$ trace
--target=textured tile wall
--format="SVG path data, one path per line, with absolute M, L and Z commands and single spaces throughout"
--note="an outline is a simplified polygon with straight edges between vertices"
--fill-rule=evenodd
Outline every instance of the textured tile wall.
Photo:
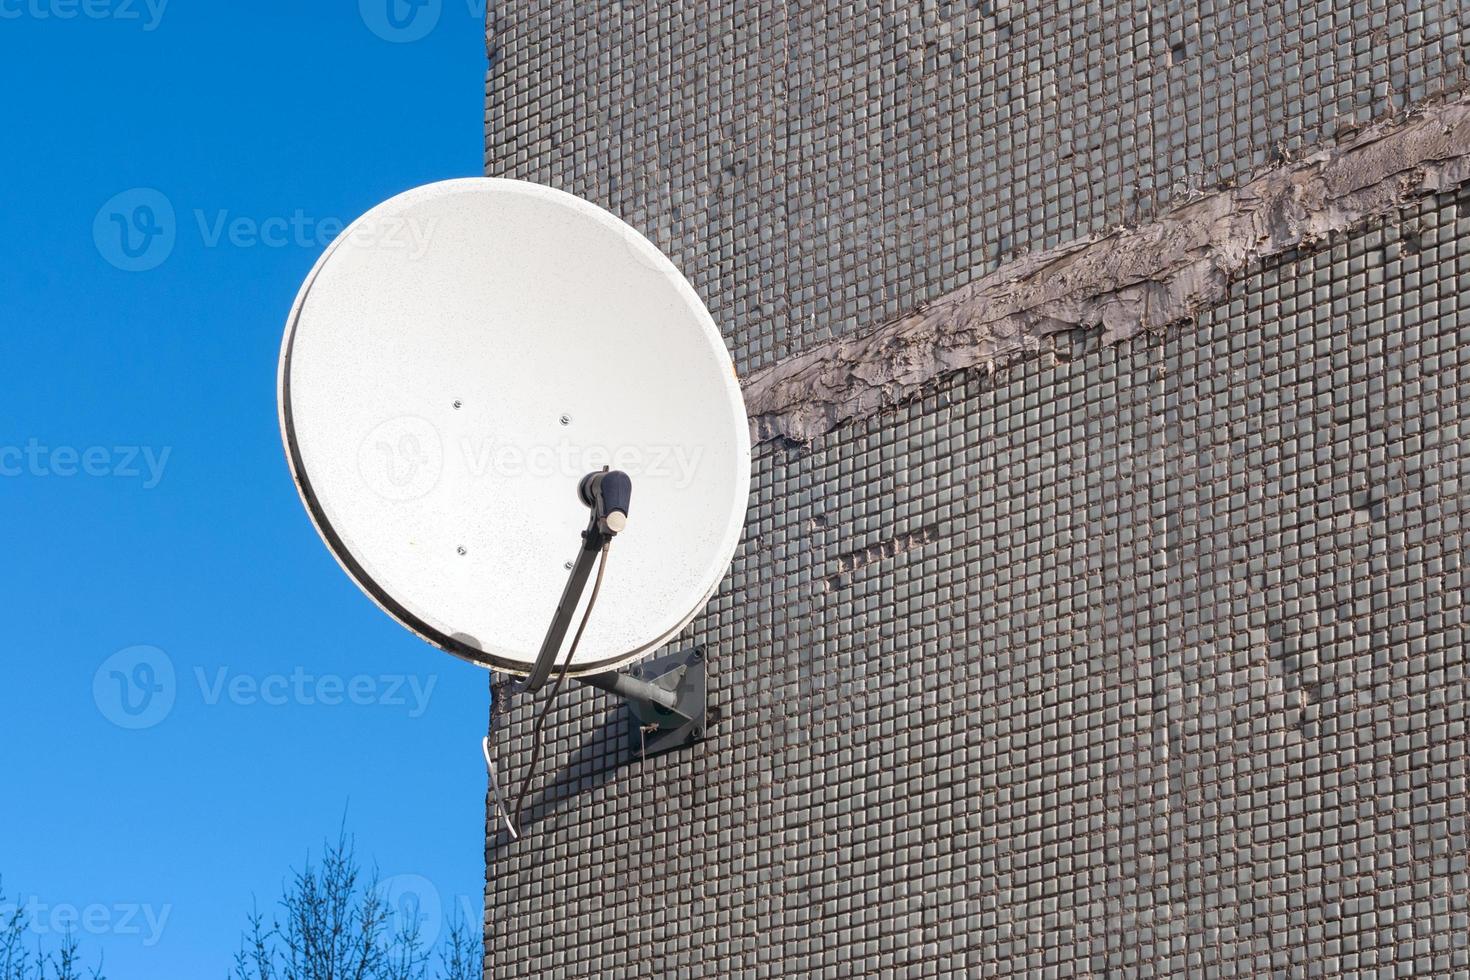
M 551 723 L 545 777 L 522 842 L 487 842 L 487 977 L 1266 975 L 1470 975 L 1470 830 L 1462 605 L 1470 397 L 1470 194 L 1430 200 L 1397 220 L 1258 267 L 1199 322 L 1111 349 L 1080 333 L 996 376 L 956 376 L 923 400 L 800 449 L 761 448 L 748 531 L 731 576 L 687 640 L 707 646 L 718 719 L 703 746 L 640 763 L 620 709 L 600 693 L 564 693 Z M 1288 150 L 1462 83 L 1461 9 L 1453 4 L 1044 4 L 495 4 L 489 104 L 489 173 L 540 180 L 592 197 L 651 232 L 695 281 L 746 367 L 905 309 L 1014 253 L 1153 211 L 1193 188 L 1246 173 Z M 500 743 L 512 774 L 526 763 L 524 716 Z M 887 241 L 867 241 L 862 221 L 886 224 Z
M 1470 11 L 1460 0 L 1233 0 L 1075 2 L 856 0 L 496 0 L 491 6 L 492 66 L 487 107 L 487 172 L 548 183 L 593 199 L 639 227 L 676 258 L 727 329 L 742 372 L 772 363 L 810 342 L 901 314 L 1024 251 L 1055 245 L 1154 214 L 1193 193 L 1253 173 L 1286 155 L 1465 84 Z

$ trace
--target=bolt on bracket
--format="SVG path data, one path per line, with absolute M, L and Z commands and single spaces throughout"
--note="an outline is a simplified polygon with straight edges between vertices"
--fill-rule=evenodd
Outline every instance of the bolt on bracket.
M 707 711 L 707 691 L 704 649 L 696 648 L 655 658 L 636 665 L 623 672 L 611 672 L 578 679 L 581 683 L 616 695 L 626 702 L 634 719 L 632 733 L 636 749 L 644 758 L 692 744 L 704 738 Z

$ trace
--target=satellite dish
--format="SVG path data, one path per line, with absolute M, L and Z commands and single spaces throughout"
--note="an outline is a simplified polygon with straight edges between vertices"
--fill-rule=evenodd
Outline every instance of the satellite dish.
M 295 481 L 319 533 L 346 572 L 387 613 L 432 644 L 472 662 L 517 674 L 532 673 L 589 517 L 579 490 L 587 476 L 611 468 L 632 478 L 634 513 L 606 559 L 612 566 L 566 675 L 599 675 L 652 653 L 673 638 L 703 609 L 728 570 L 744 524 L 750 486 L 750 447 L 744 403 L 729 353 L 710 314 L 688 282 L 652 243 L 607 211 L 560 191 L 508 179 L 462 179 L 422 186 L 385 202 L 351 225 L 322 256 L 302 287 L 289 317 L 279 367 L 279 403 L 284 442 Z

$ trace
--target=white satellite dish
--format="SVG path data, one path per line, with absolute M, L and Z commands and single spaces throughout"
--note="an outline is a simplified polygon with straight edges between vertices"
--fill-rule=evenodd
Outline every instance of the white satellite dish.
M 349 227 L 323 255 L 301 289 L 290 315 L 280 360 L 279 399 L 283 436 L 295 480 L 318 531 L 343 568 L 382 609 L 429 642 L 470 661 L 516 674 L 532 673 L 588 523 L 588 508 L 576 492 L 584 477 L 610 467 L 632 477 L 631 518 L 608 557 L 610 567 L 596 611 L 564 672 L 571 676 L 601 674 L 643 657 L 673 639 L 705 606 L 729 567 L 743 527 L 750 485 L 750 447 L 745 409 L 732 361 L 715 323 L 689 283 L 654 245 L 612 214 L 561 191 L 507 179 L 462 179 L 425 186 L 386 201 Z

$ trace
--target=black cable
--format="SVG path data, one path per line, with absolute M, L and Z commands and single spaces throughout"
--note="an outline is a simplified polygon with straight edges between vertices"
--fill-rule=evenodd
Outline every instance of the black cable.
M 604 545 L 600 553 L 598 571 L 588 603 L 563 663 L 562 669 L 546 698 L 532 730 L 533 750 L 515 803 L 513 821 L 518 833 L 521 825 L 521 812 L 527 790 L 536 770 L 542 747 L 541 730 L 562 684 L 588 623 L 602 584 L 611 543 L 609 539 Z

